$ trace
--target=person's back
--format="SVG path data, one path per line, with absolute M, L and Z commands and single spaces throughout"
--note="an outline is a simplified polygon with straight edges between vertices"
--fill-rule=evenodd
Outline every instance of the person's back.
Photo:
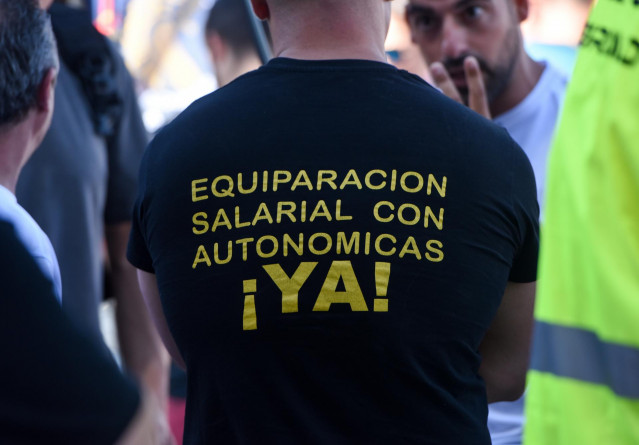
M 279 58 L 194 104 L 154 139 L 143 162 L 140 192 L 128 256 L 138 268 L 156 275 L 169 328 L 188 371 L 186 443 L 490 443 L 486 426 L 487 394 L 480 369 L 482 342 L 502 299 L 508 281 L 534 282 L 537 244 L 536 205 L 533 173 L 523 152 L 498 128 L 452 102 L 417 78 L 381 62 L 366 60 L 299 60 Z M 489 399 L 518 397 L 518 392 L 489 387 Z

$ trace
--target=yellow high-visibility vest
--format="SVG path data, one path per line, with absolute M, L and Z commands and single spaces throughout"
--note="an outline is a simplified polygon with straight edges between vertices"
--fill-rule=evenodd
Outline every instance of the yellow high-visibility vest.
M 592 12 L 585 30 L 573 77 L 567 91 L 563 112 L 549 160 L 545 218 L 542 234 L 537 303 L 535 311 L 536 323 L 526 405 L 525 445 L 639 445 L 639 0 L 600 0 Z

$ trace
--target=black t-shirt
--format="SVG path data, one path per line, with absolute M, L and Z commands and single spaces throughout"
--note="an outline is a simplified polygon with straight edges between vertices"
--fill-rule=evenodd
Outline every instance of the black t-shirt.
M 168 324 L 187 365 L 188 385 L 185 443 L 278 443 L 333 444 L 376 443 L 489 444 L 485 387 L 480 375 L 478 347 L 498 307 L 507 281 L 535 281 L 538 240 L 538 209 L 533 172 L 525 155 L 503 130 L 448 99 L 416 77 L 379 62 L 348 60 L 319 62 L 277 59 L 195 103 L 154 139 L 144 157 L 128 257 L 135 266 L 156 275 Z
M 0 350 L 3 356 L 0 366 L 0 444 L 113 444 L 131 421 L 139 405 L 139 395 L 134 383 L 121 374 L 113 361 L 106 359 L 98 346 L 77 331 L 65 315 L 52 292 L 51 285 L 42 274 L 34 261 L 16 237 L 10 224 L 0 221 L 0 243 L 2 250 L 0 257 Z

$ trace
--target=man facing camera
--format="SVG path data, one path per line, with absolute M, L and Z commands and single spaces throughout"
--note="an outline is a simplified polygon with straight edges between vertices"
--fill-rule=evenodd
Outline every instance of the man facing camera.
M 560 112 L 567 82 L 566 76 L 548 62 L 533 60 L 524 49 L 520 23 L 528 16 L 529 0 L 502 0 L 468 1 L 446 0 L 410 0 L 406 10 L 406 15 L 414 41 L 419 45 L 426 60 L 430 63 L 434 81 L 448 97 L 468 106 L 506 129 L 527 154 L 535 173 L 538 201 L 543 205 L 547 161 L 556 123 Z M 494 444 L 520 444 L 523 425 L 523 398 L 513 403 L 501 403 L 491 406 L 488 422 Z

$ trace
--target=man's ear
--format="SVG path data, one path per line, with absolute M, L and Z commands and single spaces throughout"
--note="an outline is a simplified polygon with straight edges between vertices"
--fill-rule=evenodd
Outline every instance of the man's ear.
M 210 32 L 206 38 L 207 45 L 210 51 L 213 62 L 215 64 L 219 63 L 227 57 L 228 48 L 225 42 L 217 32 Z
M 50 68 L 44 76 L 37 90 L 37 107 L 39 111 L 49 112 L 53 110 L 54 104 L 54 92 L 57 79 L 57 70 L 54 68 Z
M 270 11 L 266 0 L 251 0 L 252 7 L 255 14 L 260 20 L 268 20 L 270 17 Z

